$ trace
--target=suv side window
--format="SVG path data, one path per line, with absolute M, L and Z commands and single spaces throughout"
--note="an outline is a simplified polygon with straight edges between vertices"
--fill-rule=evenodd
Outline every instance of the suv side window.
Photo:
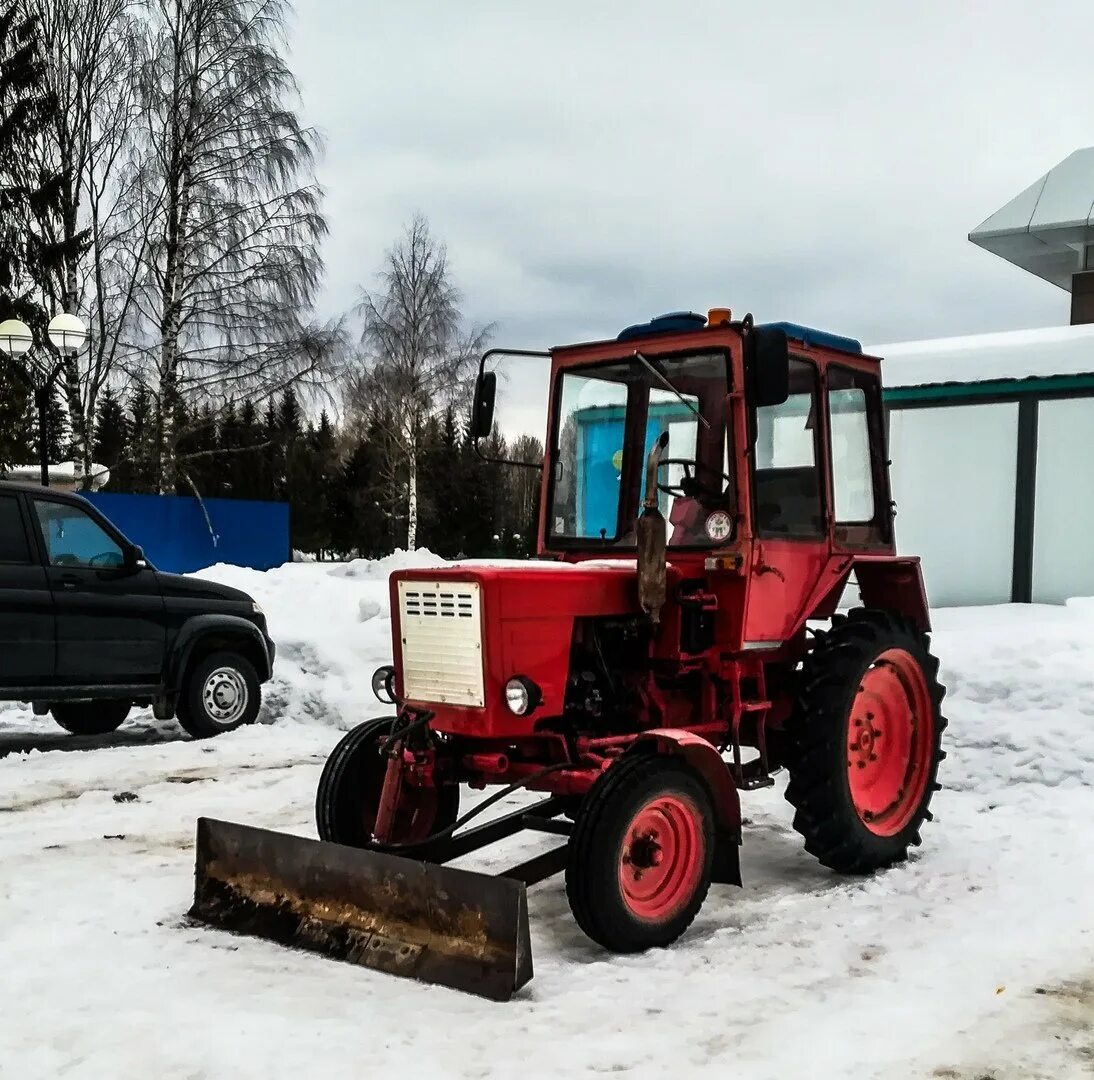
M 13 495 L 0 495 L 0 563 L 11 564 L 28 564 L 32 562 L 27 535 L 17 497 Z
M 79 507 L 71 504 L 35 499 L 34 504 L 45 542 L 50 565 L 64 567 L 118 568 L 124 564 L 124 554 L 121 547 L 92 517 Z

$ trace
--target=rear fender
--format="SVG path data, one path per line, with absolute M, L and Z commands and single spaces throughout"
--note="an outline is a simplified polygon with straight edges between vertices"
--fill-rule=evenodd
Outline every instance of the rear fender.
M 852 572 L 856 575 L 863 606 L 888 611 L 910 619 L 921 632 L 930 632 L 929 608 L 918 557 L 876 556 L 858 556 L 849 559 L 839 567 L 837 579 L 819 586 L 805 606 L 804 619 L 828 619 L 835 613 Z
M 863 603 L 867 607 L 880 609 L 901 615 L 911 620 L 921 632 L 929 632 L 931 628 L 928 604 L 919 557 L 866 558 L 855 559 L 854 569 Z
M 739 854 L 742 820 L 739 793 L 727 767 L 716 747 L 700 736 L 682 729 L 664 728 L 643 732 L 630 752 L 651 752 L 678 757 L 684 761 L 703 778 L 711 794 L 718 832 L 712 877 L 715 882 L 741 885 Z

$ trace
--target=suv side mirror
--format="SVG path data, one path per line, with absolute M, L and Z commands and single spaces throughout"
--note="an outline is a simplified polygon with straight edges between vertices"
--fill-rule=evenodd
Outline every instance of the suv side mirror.
M 746 339 L 746 369 L 749 401 L 754 407 L 773 406 L 784 403 L 789 395 L 789 352 L 786 332 L 780 328 L 768 328 L 756 327 L 751 330 Z
M 497 381 L 495 372 L 480 372 L 476 382 L 470 425 L 470 435 L 472 439 L 486 438 L 490 435 L 493 425 Z
M 141 545 L 133 545 L 127 551 L 125 564 L 126 568 L 135 572 L 147 568 L 147 561 Z

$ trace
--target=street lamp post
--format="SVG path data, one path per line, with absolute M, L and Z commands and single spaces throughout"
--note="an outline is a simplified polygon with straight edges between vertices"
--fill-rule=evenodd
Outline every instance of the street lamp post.
M 40 380 L 31 380 L 35 395 L 35 403 L 38 414 L 38 431 L 40 476 L 42 487 L 49 487 L 48 432 L 48 408 L 53 385 L 61 370 L 63 359 L 47 368 L 39 366 Z M 83 322 L 75 315 L 60 313 L 51 320 L 47 328 L 47 336 L 61 357 L 77 355 L 87 338 L 87 330 Z M 11 319 L 0 322 L 0 348 L 14 359 L 21 359 L 33 346 L 33 335 L 29 328 L 19 320 Z

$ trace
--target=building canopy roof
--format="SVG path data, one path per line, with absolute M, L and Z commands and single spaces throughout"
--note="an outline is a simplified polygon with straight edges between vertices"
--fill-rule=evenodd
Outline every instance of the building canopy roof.
M 1094 269 L 1094 147 L 1075 152 L 993 214 L 968 236 L 971 242 L 1070 292 L 1074 273 Z

